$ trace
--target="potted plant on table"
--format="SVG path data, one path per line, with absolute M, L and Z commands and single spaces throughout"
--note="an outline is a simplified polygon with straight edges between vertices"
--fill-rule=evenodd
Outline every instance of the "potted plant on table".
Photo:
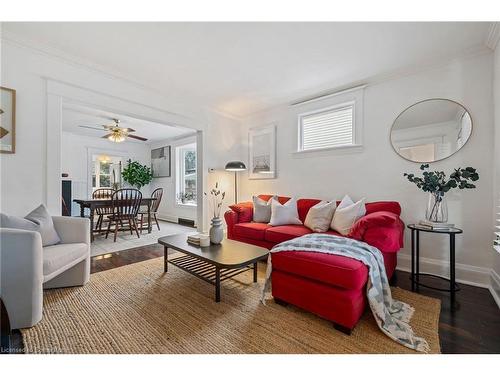
M 423 171 L 422 177 L 417 177 L 413 174 L 404 173 L 404 176 L 411 182 L 416 184 L 419 189 L 429 193 L 429 198 L 426 213 L 426 220 L 438 223 L 446 223 L 448 219 L 448 215 L 447 206 L 445 198 L 445 193 L 455 188 L 464 189 L 472 189 L 476 187 L 472 182 L 479 180 L 479 175 L 475 169 L 471 167 L 461 168 L 456 169 L 450 175 L 448 180 L 446 174 L 442 171 L 427 171 L 429 164 L 422 164 L 419 169 Z

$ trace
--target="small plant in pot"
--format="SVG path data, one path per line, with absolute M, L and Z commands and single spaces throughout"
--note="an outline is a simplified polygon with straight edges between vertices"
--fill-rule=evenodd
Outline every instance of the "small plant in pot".
M 223 233 L 222 220 L 220 219 L 220 215 L 222 206 L 225 196 L 225 192 L 220 191 L 218 181 L 215 185 L 215 188 L 210 191 L 209 194 L 205 193 L 203 194 L 209 198 L 209 204 L 213 214 L 212 222 L 211 227 L 209 233 L 210 237 L 210 241 L 215 244 L 221 243 L 223 239 Z
M 475 168 L 469 167 L 455 169 L 448 179 L 446 174 L 442 171 L 427 171 L 429 164 L 422 164 L 419 169 L 423 171 L 422 177 L 418 177 L 410 173 L 404 173 L 404 176 L 411 182 L 417 185 L 418 188 L 429 193 L 429 199 L 426 212 L 426 219 L 431 222 L 442 223 L 447 222 L 448 218 L 447 203 L 446 205 L 445 194 L 449 191 L 456 188 L 463 189 L 473 189 L 477 186 L 472 183 L 479 180 L 479 175 Z
M 130 158 L 127 162 L 127 166 L 122 170 L 122 176 L 125 182 L 134 187 L 140 190 L 144 186 L 148 185 L 153 179 L 153 174 L 150 167 L 141 164 L 137 161 L 132 161 Z

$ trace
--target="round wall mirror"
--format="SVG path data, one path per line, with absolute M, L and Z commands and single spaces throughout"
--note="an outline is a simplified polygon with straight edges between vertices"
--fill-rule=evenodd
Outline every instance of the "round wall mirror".
M 442 160 L 456 153 L 466 144 L 472 133 L 472 119 L 467 109 L 460 104 L 451 100 L 443 99 L 428 99 L 415 104 L 406 109 L 397 117 L 392 126 L 390 134 L 391 144 L 397 154 L 410 161 L 421 163 L 428 163 Z

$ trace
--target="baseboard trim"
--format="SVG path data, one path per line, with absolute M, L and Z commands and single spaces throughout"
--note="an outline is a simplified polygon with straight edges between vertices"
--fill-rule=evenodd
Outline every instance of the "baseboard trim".
M 500 308 L 500 277 L 492 268 L 490 278 L 490 283 L 491 281 L 489 288 L 488 288 L 499 308 Z
M 456 281 L 465 284 L 490 289 L 491 286 L 492 270 L 488 268 L 473 266 L 457 263 L 456 264 Z M 447 278 L 449 274 L 449 266 L 447 262 L 440 260 L 420 257 L 420 272 L 436 274 Z M 411 256 L 404 254 L 398 254 L 398 264 L 397 269 L 402 271 L 411 272 Z

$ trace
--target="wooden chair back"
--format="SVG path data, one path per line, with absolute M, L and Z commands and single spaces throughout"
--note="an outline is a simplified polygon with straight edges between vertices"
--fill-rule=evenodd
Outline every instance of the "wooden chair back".
M 138 213 L 141 204 L 142 198 L 142 194 L 139 190 L 131 188 L 118 189 L 120 190 L 115 191 L 112 197 L 112 205 L 113 215 L 120 217 L 136 217 Z
M 151 213 L 157 213 L 162 197 L 163 193 L 163 188 L 158 188 L 154 190 L 151 196 L 151 197 L 156 199 L 152 201 L 151 207 Z
M 111 188 L 100 188 L 95 190 L 92 194 L 92 199 L 111 199 L 115 190 Z M 98 215 L 106 215 L 114 213 L 113 212 L 111 203 L 109 206 L 96 207 L 95 212 Z

